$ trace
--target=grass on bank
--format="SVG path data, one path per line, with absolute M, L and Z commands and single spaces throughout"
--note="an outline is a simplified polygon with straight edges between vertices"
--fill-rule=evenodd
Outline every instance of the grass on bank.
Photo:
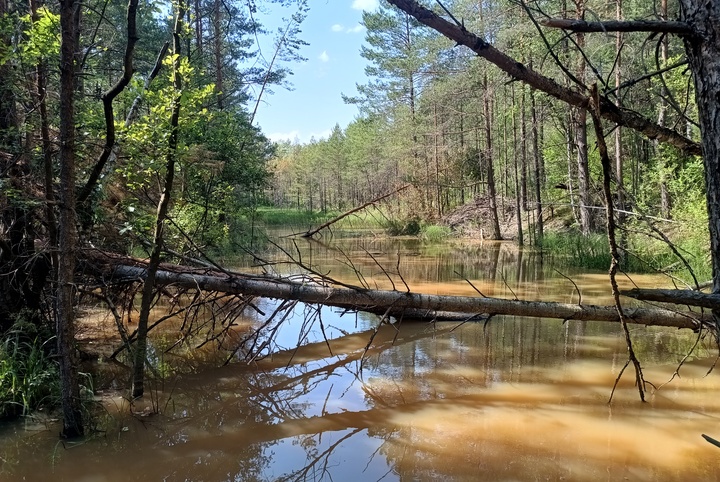
M 452 235 L 452 231 L 450 227 L 446 226 L 436 225 L 428 225 L 422 227 L 421 234 L 421 238 L 426 241 L 430 243 L 438 243 L 444 241 Z
M 639 234 L 632 234 L 621 241 L 621 270 L 634 273 L 667 273 L 692 285 L 693 279 L 685 264 L 664 241 Z M 568 266 L 596 270 L 608 270 L 611 260 L 607 237 L 604 233 L 585 236 L 574 232 L 552 233 L 546 233 L 540 246 L 546 254 L 553 257 L 557 267 Z M 702 241 L 691 236 L 677 241 L 674 249 L 681 254 L 700 283 L 711 278 L 711 270 L 709 260 L 709 251 Z
M 289 227 L 306 230 L 316 227 L 339 216 L 343 213 L 337 210 L 315 211 L 269 207 L 258 207 L 255 212 L 255 220 L 267 227 Z M 333 228 L 350 229 L 375 229 L 383 227 L 383 215 L 376 209 L 369 208 L 363 211 L 352 214 L 332 225 Z

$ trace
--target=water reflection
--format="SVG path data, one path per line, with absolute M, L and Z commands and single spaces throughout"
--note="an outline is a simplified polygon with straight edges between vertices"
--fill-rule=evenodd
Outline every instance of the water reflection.
M 0 479 L 57 480 L 468 480 L 716 480 L 717 450 L 699 438 L 702 432 L 720 434 L 720 388 L 716 374 L 704 376 L 713 362 L 714 350 L 704 343 L 674 381 L 652 395 L 649 403 L 640 404 L 630 376 L 622 378 L 612 406 L 607 403 L 614 382 L 627 357 L 619 325 L 495 316 L 489 323 L 441 324 L 403 322 L 398 325 L 379 325 L 376 316 L 348 314 L 328 307 L 318 311 L 298 303 L 269 349 L 271 355 L 253 362 L 187 373 L 168 382 L 145 403 L 161 408 L 159 416 L 117 397 L 106 403 L 115 424 L 103 435 L 71 448 L 56 444 L 56 430 L 25 433 L 20 425 L 5 426 L 0 441 Z M 608 303 L 604 275 L 572 273 L 573 283 L 555 273 L 535 252 L 522 253 L 503 243 L 425 247 L 416 240 L 384 240 L 359 238 L 326 245 L 285 241 L 284 248 L 319 270 L 352 282 L 364 281 L 384 287 L 408 283 L 414 290 L 436 293 L 498 296 L 579 302 Z M 637 352 L 646 367 L 646 377 L 658 385 L 670 378 L 676 364 L 695 342 L 695 334 L 657 328 L 633 328 Z M 322 318 L 325 330 L 303 323 L 312 314 Z M 295 272 L 284 263 L 271 266 L 284 274 Z M 278 302 L 263 301 L 262 311 L 271 313 Z M 642 276 L 635 281 L 652 285 L 656 279 Z

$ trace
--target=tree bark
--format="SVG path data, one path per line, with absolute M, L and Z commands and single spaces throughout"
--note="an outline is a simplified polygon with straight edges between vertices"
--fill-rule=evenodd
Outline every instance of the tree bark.
M 658 158 L 659 168 L 660 208 L 661 216 L 670 220 L 671 214 L 671 199 L 667 181 L 667 157 L 660 154 L 658 143 L 654 141 L 655 153 Z M 659 96 L 658 117 L 657 123 L 663 127 L 666 123 L 666 117 L 668 106 L 666 99 L 665 83 L 662 83 L 661 88 L 662 95 Z M 667 68 L 669 55 L 669 44 L 667 36 L 662 38 L 660 46 L 660 68 Z M 660 5 L 660 15 L 663 21 L 668 18 L 668 4 L 667 0 L 661 0 Z
M 525 212 L 529 210 L 528 203 L 528 179 L 527 144 L 527 115 L 525 86 L 521 84 L 520 86 L 521 92 L 520 115 L 520 158 L 521 162 L 520 167 L 520 188 L 522 204 L 522 210 Z
M 213 7 L 213 51 L 215 66 L 215 88 L 217 96 L 217 106 L 219 110 L 223 110 L 224 107 L 223 98 L 225 94 L 223 91 L 224 86 L 223 83 L 224 78 L 223 69 L 222 44 L 221 13 L 221 0 L 214 0 Z
M 540 24 L 548 27 L 559 28 L 576 32 L 646 32 L 671 33 L 685 35 L 690 35 L 694 33 L 692 27 L 689 23 L 681 21 L 646 21 L 642 20 L 624 21 L 620 20 L 597 22 L 589 22 L 579 19 L 555 19 L 549 19 L 541 20 Z
M 617 126 L 614 133 L 615 147 L 615 176 L 617 195 L 618 221 L 621 226 L 624 222 L 625 198 L 623 173 L 624 169 L 623 164 L 622 141 L 622 128 Z M 622 59 L 623 37 L 622 32 L 616 32 L 616 39 L 615 83 L 617 95 L 617 103 L 618 107 L 622 108 L 622 96 L 620 92 L 620 88 L 622 81 Z M 616 0 L 616 17 L 618 21 L 622 21 L 622 0 Z M 663 125 L 659 121 L 658 125 Z
M 575 144 L 577 167 L 578 204 L 579 210 L 581 232 L 585 237 L 591 233 L 592 227 L 590 208 L 589 181 L 588 147 L 587 144 L 587 111 L 584 109 L 577 109 L 574 117 L 575 129 Z
M 574 116 L 575 128 L 575 145 L 577 157 L 578 192 L 579 198 L 578 200 L 581 232 L 584 236 L 588 236 L 593 229 L 590 208 L 590 193 L 588 147 L 587 142 L 587 110 L 583 108 L 577 108 Z M 581 84 L 586 84 L 586 61 L 582 51 L 585 46 L 584 34 L 578 33 L 576 43 L 578 50 L 576 75 Z M 585 16 L 585 0 L 575 0 L 576 15 L 579 20 Z
M 706 185 L 706 199 L 708 211 L 713 278 L 713 293 L 720 293 L 720 95 L 720 26 L 720 2 L 696 0 L 681 0 L 681 19 L 694 27 L 695 35 L 684 37 L 686 51 L 693 74 L 701 135 Z
M 177 11 L 173 36 L 173 96 L 167 152 L 163 190 L 158 203 L 155 226 L 153 245 L 147 269 L 147 274 L 144 282 L 138 322 L 138 332 L 133 369 L 132 398 L 142 397 L 144 393 L 144 374 L 147 349 L 147 334 L 149 317 L 152 301 L 155 296 L 156 273 L 160 264 L 164 235 L 164 225 L 167 217 L 173 185 L 177 152 L 182 84 L 182 78 L 180 72 L 181 35 L 183 28 L 183 21 L 186 10 L 185 0 L 180 0 L 177 6 Z
M 535 191 L 536 227 L 535 244 L 539 245 L 542 241 L 544 237 L 544 229 L 542 209 L 541 187 L 543 182 L 542 165 L 541 158 L 542 154 L 539 147 L 538 115 L 535 100 L 535 92 L 532 88 L 530 93 L 531 107 L 531 122 L 533 158 L 533 163 L 535 182 Z
M 516 219 L 517 239 L 518 245 L 522 246 L 524 243 L 524 236 L 522 222 L 522 200 L 523 190 L 521 186 L 521 181 L 520 170 L 518 166 L 518 151 L 517 153 L 518 144 L 524 149 L 525 145 L 524 139 L 518 143 L 517 133 L 517 114 L 515 100 L 515 90 L 513 85 L 511 92 L 513 112 L 512 119 L 512 139 L 513 147 L 512 151 L 514 174 L 514 180 L 515 194 L 514 198 L 515 202 Z M 521 125 L 524 121 L 524 118 L 521 118 Z M 521 135 L 524 135 L 524 129 Z M 524 153 L 520 155 L 524 156 Z
M 115 122 L 113 107 L 113 101 L 125 88 L 132 79 L 133 71 L 133 54 L 135 45 L 138 40 L 136 22 L 136 16 L 138 4 L 138 0 L 128 0 L 126 18 L 127 24 L 127 36 L 126 47 L 123 62 L 123 73 L 116 83 L 100 96 L 103 104 L 106 132 L 106 141 L 99 159 L 95 164 L 85 185 L 78 195 L 78 205 L 85 203 L 89 198 L 99 179 L 106 164 L 112 153 L 116 141 Z
M 76 68 L 75 64 L 77 48 L 76 38 L 79 28 L 77 11 L 80 7 L 79 0 L 62 0 L 60 5 L 61 43 L 60 78 L 60 169 L 58 249 L 60 253 L 57 271 L 58 275 L 58 286 L 56 302 L 56 327 L 61 391 L 61 401 L 63 416 L 63 428 L 60 436 L 71 438 L 83 435 L 84 430 L 80 407 L 80 398 L 77 369 L 78 363 L 75 348 L 75 298 L 74 275 L 78 244 L 76 224 L 75 199 L 75 110 Z
M 501 240 L 502 238 L 499 222 L 497 203 L 497 197 L 495 181 L 491 126 L 490 91 L 487 76 L 486 74 L 483 79 L 484 92 L 483 95 L 483 103 L 485 127 L 485 141 L 486 153 L 485 158 L 487 165 L 487 177 L 488 193 L 491 215 L 492 228 L 493 230 L 491 239 L 496 240 Z
M 481 314 L 494 315 L 507 315 L 575 320 L 620 322 L 616 306 L 600 306 L 500 299 L 496 298 L 430 295 L 408 292 L 330 287 L 309 283 L 298 283 L 277 278 L 237 274 L 228 276 L 224 274 L 210 275 L 186 269 L 181 271 L 157 270 L 155 278 L 156 283 L 184 288 L 242 294 L 272 298 L 294 300 L 375 313 L 388 313 L 398 317 L 407 309 L 429 313 L 429 317 L 436 312 L 466 313 L 468 317 Z M 675 312 L 667 310 L 634 308 L 623 310 L 626 322 L 654 326 L 663 326 L 698 330 L 702 323 L 710 321 L 709 317 L 690 312 Z M 147 279 L 148 268 L 141 265 L 128 265 L 118 264 L 114 269 L 113 278 L 126 281 Z
M 694 290 L 662 289 L 644 289 L 637 288 L 621 292 L 622 295 L 639 300 L 656 302 L 677 304 L 720 310 L 720 294 L 716 293 L 709 294 Z

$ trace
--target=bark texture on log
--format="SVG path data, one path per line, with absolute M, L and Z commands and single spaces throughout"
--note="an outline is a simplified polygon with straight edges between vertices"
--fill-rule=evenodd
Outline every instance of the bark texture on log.
M 637 288 L 621 292 L 622 295 L 639 300 L 666 303 L 685 305 L 720 310 L 720 294 L 709 294 L 694 290 L 660 289 L 644 289 Z
M 375 313 L 387 313 L 397 316 L 405 310 L 419 310 L 415 312 L 439 312 L 466 313 L 468 317 L 481 314 L 492 315 L 507 315 L 575 320 L 620 322 L 617 310 L 614 306 L 583 305 L 547 302 L 512 300 L 495 298 L 431 295 L 408 292 L 342 288 L 294 282 L 272 277 L 215 275 L 159 270 L 156 275 L 156 283 L 181 287 L 282 299 L 295 300 Z M 629 308 L 624 311 L 627 322 L 646 325 L 698 329 L 703 322 L 709 322 L 710 318 L 697 313 L 689 312 L 680 313 L 662 309 Z M 143 280 L 148 272 L 143 266 L 120 265 L 115 267 L 114 274 L 115 279 L 134 280 Z

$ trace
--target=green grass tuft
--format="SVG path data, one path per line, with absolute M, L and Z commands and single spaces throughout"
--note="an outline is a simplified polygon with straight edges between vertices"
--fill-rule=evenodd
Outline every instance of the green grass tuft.
M 421 233 L 421 237 L 426 241 L 432 243 L 438 243 L 443 241 L 452 235 L 452 231 L 449 227 L 445 226 L 433 225 L 428 225 L 423 227 Z
M 52 361 L 46 350 L 45 344 L 40 342 L 37 338 L 31 341 L 25 341 L 18 331 L 7 333 L 0 344 L 0 418 L 13 417 L 27 414 L 43 406 L 54 406 L 59 398 L 59 377 L 56 363 Z
M 554 258 L 556 266 L 561 267 L 565 266 L 596 270 L 607 270 L 610 266 L 611 258 L 607 238 L 604 234 L 595 234 L 585 237 L 577 233 L 547 233 L 541 244 L 541 249 Z M 642 235 L 635 235 L 623 241 L 622 257 L 620 268 L 624 271 L 634 273 L 668 273 L 692 285 L 692 277 L 686 266 L 665 242 Z M 704 243 L 688 237 L 683 239 L 676 245 L 676 249 L 686 260 L 699 282 L 710 279 L 711 275 L 708 249 Z

